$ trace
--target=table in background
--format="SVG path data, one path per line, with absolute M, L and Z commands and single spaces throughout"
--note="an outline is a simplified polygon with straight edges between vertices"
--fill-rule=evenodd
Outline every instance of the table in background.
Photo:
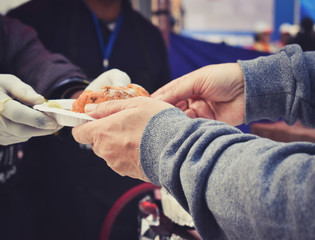
M 258 135 L 258 136 L 271 139 L 276 141 L 283 142 L 306 141 L 311 142 L 315 142 L 315 129 L 310 128 L 303 126 L 300 122 L 296 122 L 294 125 L 290 126 L 286 124 L 286 123 L 282 121 L 277 121 L 279 122 L 260 122 L 254 123 L 250 126 L 250 130 L 252 134 Z

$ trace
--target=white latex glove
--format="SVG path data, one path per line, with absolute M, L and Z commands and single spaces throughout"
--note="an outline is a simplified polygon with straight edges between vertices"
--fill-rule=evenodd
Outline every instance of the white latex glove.
M 116 69 L 112 69 L 105 72 L 100 75 L 88 85 L 88 87 L 84 90 L 88 90 L 97 91 L 101 89 L 105 86 L 126 86 L 131 83 L 131 81 L 128 75 L 124 72 L 120 70 Z
M 0 74 L 0 145 L 7 145 L 26 141 L 33 136 L 40 136 L 52 134 L 60 129 L 56 121 L 43 113 L 35 110 L 26 105 L 31 105 L 40 104 L 44 102 L 44 97 L 38 94 L 28 85 L 22 82 L 21 80 L 14 76 L 9 74 Z

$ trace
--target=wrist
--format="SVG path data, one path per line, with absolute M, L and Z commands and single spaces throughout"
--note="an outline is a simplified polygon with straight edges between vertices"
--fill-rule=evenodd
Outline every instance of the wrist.
M 77 78 L 69 78 L 71 79 L 66 79 L 55 86 L 50 93 L 48 93 L 46 97 L 49 99 L 67 99 L 71 98 L 79 92 L 81 92 L 88 86 L 89 82 L 89 81 Z

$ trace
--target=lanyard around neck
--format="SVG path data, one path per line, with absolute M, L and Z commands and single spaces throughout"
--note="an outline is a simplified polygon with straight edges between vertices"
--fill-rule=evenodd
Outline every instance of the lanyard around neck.
M 111 33 L 109 37 L 108 43 L 105 45 L 100 25 L 99 20 L 92 10 L 90 9 L 89 8 L 93 20 L 97 35 L 98 39 L 99 45 L 101 49 L 103 60 L 103 65 L 104 71 L 108 69 L 109 65 L 109 60 L 113 47 L 114 44 L 118 34 L 119 30 L 120 29 L 123 17 L 122 15 L 122 11 L 121 9 L 121 13 L 116 22 L 115 28 L 114 29 Z

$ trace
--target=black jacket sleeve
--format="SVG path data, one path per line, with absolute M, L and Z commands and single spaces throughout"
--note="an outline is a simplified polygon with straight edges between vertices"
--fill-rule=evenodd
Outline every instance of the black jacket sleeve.
M 23 24 L 17 20 L 0 15 L 0 69 L 6 69 L 5 73 L 9 73 L 15 75 L 21 79 L 21 80 L 30 85 L 38 92 L 44 95 L 51 91 L 57 84 L 59 84 L 66 79 L 86 79 L 86 77 L 81 70 L 67 59 L 61 55 L 52 53 L 47 50 L 37 38 L 37 33 L 30 27 Z

